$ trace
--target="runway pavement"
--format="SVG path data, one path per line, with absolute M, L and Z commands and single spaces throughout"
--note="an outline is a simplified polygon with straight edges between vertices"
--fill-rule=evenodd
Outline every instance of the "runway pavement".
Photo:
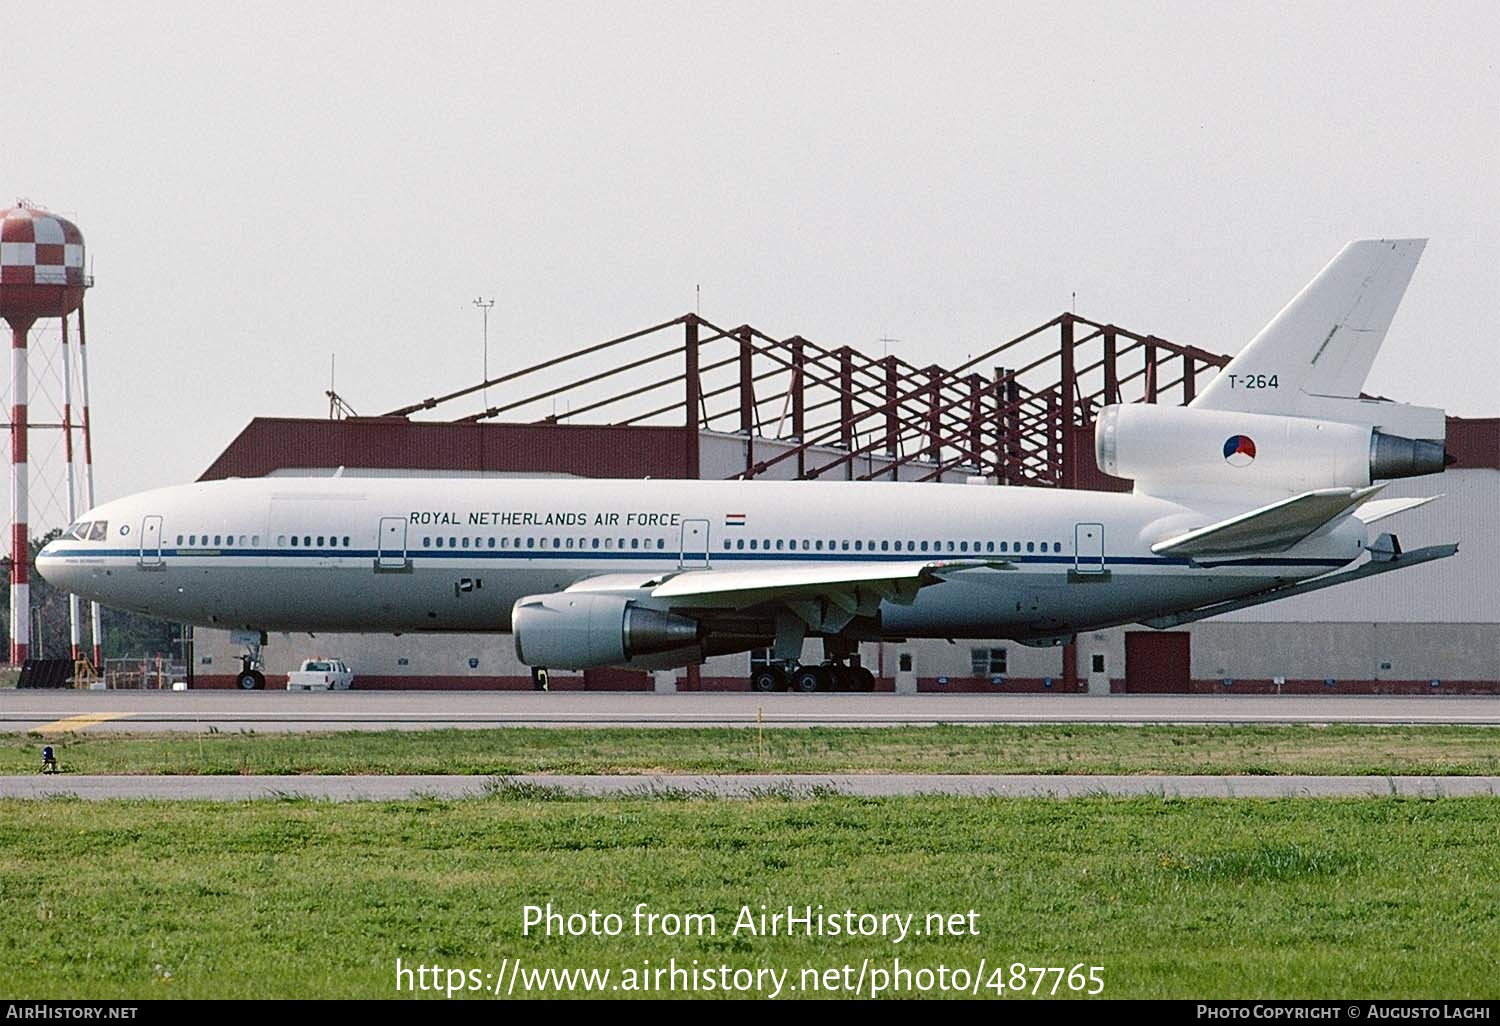
M 354 691 L 334 693 L 201 691 L 58 691 L 0 690 L 0 732 L 303 732 L 520 726 L 561 727 L 847 726 L 1020 723 L 1216 724 L 1327 723 L 1500 725 L 1500 696 L 1331 696 L 955 694 L 833 694 L 502 692 Z
M 1398 795 L 1434 798 L 1500 794 L 1499 777 L 1177 776 L 814 774 L 806 775 L 601 775 L 595 776 L 529 775 L 501 778 L 477 776 L 67 776 L 0 776 L 0 798 L 39 799 L 66 795 L 86 799 L 138 799 L 232 801 L 288 797 L 347 801 L 482 797 L 505 787 L 536 786 L 586 796 L 702 795 L 706 797 L 813 796 L 830 793 L 875 797 L 929 794 L 967 796 L 1039 797 L 1144 796 L 1199 798 L 1374 797 Z

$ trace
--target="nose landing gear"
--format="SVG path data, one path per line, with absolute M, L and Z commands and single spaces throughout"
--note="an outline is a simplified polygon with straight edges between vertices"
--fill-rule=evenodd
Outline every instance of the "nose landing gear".
M 247 652 L 241 656 L 241 671 L 236 677 L 236 687 L 241 690 L 264 690 L 267 681 L 262 670 L 261 649 L 265 642 L 266 636 L 264 632 L 246 631 L 234 631 L 231 640 L 246 645 Z

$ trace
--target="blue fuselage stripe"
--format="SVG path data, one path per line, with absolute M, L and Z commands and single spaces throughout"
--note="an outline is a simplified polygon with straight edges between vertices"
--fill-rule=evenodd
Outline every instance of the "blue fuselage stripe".
M 1194 566 L 1193 560 L 1181 557 L 1145 556 L 1113 556 L 1076 562 L 1073 556 L 1000 553 L 928 552 L 845 552 L 841 551 L 785 552 L 712 551 L 687 553 L 689 561 L 764 563 L 812 562 L 910 562 L 916 560 L 991 560 L 1039 566 L 1074 567 L 1090 570 L 1112 566 Z M 627 561 L 676 560 L 680 554 L 675 550 L 512 549 L 408 549 L 404 559 L 439 559 Z M 230 549 L 161 549 L 160 559 L 200 560 L 221 558 L 302 559 L 377 559 L 383 554 L 369 549 L 268 548 Z M 1250 557 L 1238 559 L 1217 559 L 1200 565 L 1254 567 L 1342 567 L 1351 561 L 1334 558 Z M 65 549 L 47 553 L 48 558 L 108 558 L 138 561 L 143 557 L 140 549 Z M 385 558 L 404 558 L 396 553 L 387 553 Z

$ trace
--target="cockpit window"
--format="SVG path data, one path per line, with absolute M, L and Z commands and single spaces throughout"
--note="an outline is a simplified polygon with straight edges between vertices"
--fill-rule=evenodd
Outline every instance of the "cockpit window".
M 93 541 L 104 541 L 107 535 L 108 521 L 100 521 L 92 522 L 88 527 L 88 540 Z

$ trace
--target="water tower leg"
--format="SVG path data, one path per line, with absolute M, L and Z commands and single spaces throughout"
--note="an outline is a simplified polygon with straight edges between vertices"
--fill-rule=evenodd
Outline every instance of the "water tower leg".
M 77 502 L 75 478 L 75 465 L 71 416 L 72 378 L 70 343 L 68 317 L 62 319 L 62 344 L 64 395 L 62 424 L 64 437 L 68 524 L 73 524 L 77 518 Z M 80 657 L 81 647 L 81 600 L 76 594 L 69 594 L 69 617 L 71 652 L 71 658 L 76 665 Z
M 27 443 L 28 431 L 28 389 L 27 334 L 30 324 L 12 324 L 12 390 L 13 404 L 11 421 L 12 475 L 12 560 L 10 584 L 11 663 L 23 666 L 29 655 L 30 637 L 28 501 Z
M 85 505 L 91 510 L 95 505 L 94 477 L 93 473 L 87 349 L 85 306 L 81 301 L 78 309 L 79 351 L 82 409 L 81 427 L 83 439 L 85 474 Z M 94 601 L 90 606 L 90 618 L 93 664 L 96 670 L 102 672 L 102 638 L 100 605 Z

